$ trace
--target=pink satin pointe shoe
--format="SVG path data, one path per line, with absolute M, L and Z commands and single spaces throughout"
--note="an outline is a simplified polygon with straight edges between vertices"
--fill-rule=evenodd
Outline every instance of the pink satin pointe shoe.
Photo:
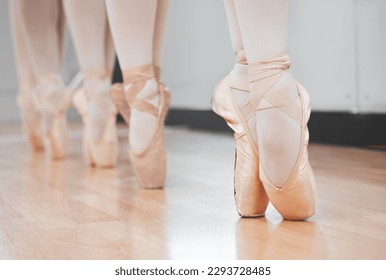
M 38 79 L 37 84 L 34 91 L 33 98 L 35 106 L 42 116 L 41 123 L 43 134 L 43 139 L 45 150 L 48 151 L 52 159 L 59 159 L 65 157 L 67 149 L 67 129 L 66 112 L 71 104 L 71 92 L 65 88 L 60 76 L 56 74 L 51 74 Z
M 166 177 L 166 153 L 164 145 L 164 121 L 169 108 L 170 100 L 170 94 L 168 90 L 159 80 L 159 68 L 154 65 L 145 65 L 123 71 L 123 75 L 125 84 L 117 84 L 113 86 L 111 93 L 115 106 L 129 126 L 129 134 L 135 133 L 134 130 L 132 120 L 134 109 L 156 119 L 156 127 L 153 134 L 145 148 L 139 153 L 133 150 L 133 143 L 129 143 L 129 154 L 139 185 L 143 188 L 161 188 L 164 186 Z M 141 96 L 143 92 L 149 90 L 149 85 L 155 86 L 145 97 Z M 136 128 L 138 128 L 141 124 L 136 124 Z
M 291 64 L 288 54 L 281 54 L 269 59 L 248 65 L 248 69 L 251 93 L 252 106 L 256 110 L 258 147 L 260 158 L 259 170 L 261 180 L 271 202 L 285 220 L 304 220 L 313 215 L 315 211 L 316 192 L 314 176 L 308 158 L 307 148 L 309 137 L 307 126 L 311 111 L 309 95 L 302 85 L 296 81 L 288 70 Z
M 117 112 L 112 102 L 110 94 L 111 85 L 110 80 L 106 75 L 101 75 L 101 77 L 93 79 L 87 79 L 84 83 L 83 87 L 77 90 L 73 96 L 73 103 L 79 114 L 81 115 L 84 127 L 83 130 L 83 153 L 88 164 L 92 166 L 107 168 L 115 165 L 117 160 L 118 144 L 117 138 L 116 117 Z
M 44 150 L 43 136 L 42 125 L 42 115 L 37 109 L 33 101 L 33 82 L 22 82 L 20 86 L 20 90 L 16 100 L 20 110 L 22 126 L 24 133 L 31 148 L 35 152 L 40 152 Z
M 234 131 L 235 147 L 234 182 L 234 194 L 237 211 L 241 217 L 257 217 L 264 216 L 269 201 L 259 176 L 259 156 L 257 147 L 250 129 L 254 129 L 256 121 L 253 109 L 250 102 L 249 85 L 247 67 L 244 53 L 241 49 L 237 54 L 237 63 L 230 75 L 224 78 L 216 87 L 212 100 L 212 108 L 215 113 L 224 118 L 227 123 Z M 235 99 L 238 98 L 239 102 Z

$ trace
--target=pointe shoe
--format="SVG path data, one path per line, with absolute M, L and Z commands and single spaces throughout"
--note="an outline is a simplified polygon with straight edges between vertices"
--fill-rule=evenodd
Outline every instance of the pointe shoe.
M 164 121 L 169 108 L 170 100 L 170 94 L 168 90 L 159 80 L 159 67 L 152 65 L 145 65 L 136 68 L 123 71 L 125 85 L 121 84 L 115 84 L 112 89 L 111 93 L 113 101 L 118 111 L 122 116 L 127 124 L 130 126 L 131 110 L 135 109 L 153 116 L 157 119 L 157 125 L 154 134 L 145 150 L 139 153 L 135 153 L 132 149 L 129 142 L 129 156 L 139 183 L 142 188 L 161 188 L 164 186 L 166 177 L 166 153 L 164 145 Z M 158 89 L 156 93 L 144 99 L 138 97 L 138 93 L 145 87 L 146 83 L 152 79 L 156 81 Z M 151 101 L 157 97 L 160 99 L 157 107 Z
M 103 78 L 91 79 L 81 88 L 76 91 L 73 96 L 73 103 L 79 114 L 81 115 L 84 127 L 83 132 L 83 152 L 87 163 L 92 166 L 103 167 L 111 167 L 115 165 L 117 160 L 118 145 L 116 123 L 116 116 L 117 112 L 113 104 L 109 93 L 111 86 L 110 81 L 106 76 Z
M 28 143 L 34 152 L 40 152 L 44 150 L 42 125 L 42 115 L 37 109 L 33 101 L 33 82 L 23 82 L 20 87 L 20 91 L 17 97 L 17 103 L 20 110 L 21 116 L 22 127 L 25 135 L 26 135 Z
M 238 63 L 233 71 L 218 84 L 215 90 L 212 100 L 212 108 L 215 113 L 224 118 L 227 123 L 234 131 L 235 147 L 234 182 L 234 196 L 238 213 L 242 217 L 257 217 L 264 216 L 269 201 L 259 176 L 259 157 L 257 147 L 250 130 L 250 126 L 255 126 L 254 112 L 249 101 L 244 106 L 239 106 L 234 95 L 236 91 L 241 91 L 249 96 L 249 85 L 246 61 L 243 51 L 239 51 L 237 54 Z
M 71 92 L 65 88 L 59 75 L 53 74 L 39 78 L 36 87 L 33 93 L 33 99 L 35 106 L 42 116 L 41 123 L 43 134 L 43 139 L 45 150 L 48 151 L 52 159 L 60 159 L 65 157 L 67 148 L 67 128 L 66 113 L 71 103 Z
M 308 159 L 307 149 L 309 137 L 307 125 L 311 111 L 309 95 L 302 85 L 294 79 L 288 70 L 291 64 L 289 57 L 285 53 L 277 56 L 248 66 L 249 78 L 251 89 L 251 100 L 257 116 L 257 135 L 259 146 L 260 161 L 259 168 L 261 180 L 271 202 L 285 220 L 303 220 L 312 216 L 315 211 L 316 191 L 314 175 Z M 283 168 L 283 159 L 279 160 L 281 155 L 293 155 L 288 161 L 294 164 Z M 282 135 L 280 131 L 288 131 L 288 135 Z M 271 149 L 269 153 L 263 149 Z M 284 86 L 279 84 L 284 80 Z M 290 133 L 298 133 L 295 136 Z M 274 135 L 272 131 L 279 134 Z

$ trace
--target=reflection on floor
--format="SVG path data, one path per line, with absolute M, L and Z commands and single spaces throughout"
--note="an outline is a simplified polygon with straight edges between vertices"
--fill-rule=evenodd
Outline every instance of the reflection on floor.
M 120 128 L 120 155 L 118 168 L 112 169 L 98 169 L 86 167 L 82 158 L 80 125 L 74 125 L 70 135 L 70 151 L 67 159 L 53 162 L 45 158 L 44 154 L 31 154 L 17 128 L 11 126 L 1 130 L 0 135 L 0 259 L 386 259 L 386 155 L 384 151 L 370 150 L 312 144 L 310 148 L 310 158 L 315 171 L 318 189 L 318 205 L 317 214 L 307 222 L 284 222 L 271 205 L 264 219 L 240 219 L 235 210 L 233 196 L 233 138 L 227 134 L 192 131 L 182 128 L 167 128 L 166 140 L 169 159 L 167 185 L 164 190 L 142 190 L 138 186 L 127 156 L 127 129 Z

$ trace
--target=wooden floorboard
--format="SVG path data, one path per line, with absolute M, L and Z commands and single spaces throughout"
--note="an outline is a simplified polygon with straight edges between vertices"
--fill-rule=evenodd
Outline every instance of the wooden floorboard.
M 81 126 L 73 123 L 70 135 L 69 157 L 65 160 L 52 162 L 43 154 L 31 154 L 18 128 L 14 125 L 2 126 L 0 130 L 0 259 L 386 259 L 386 155 L 385 151 L 316 144 L 309 145 L 310 160 L 315 172 L 318 196 L 317 213 L 307 222 L 284 222 L 274 208 L 269 206 L 266 217 L 257 219 L 240 219 L 236 213 L 233 196 L 233 138 L 228 134 L 193 131 L 180 127 L 167 127 L 166 142 L 168 154 L 168 175 L 165 190 L 144 190 L 139 188 L 126 152 L 127 148 L 127 130 L 120 127 L 120 153 L 118 166 L 113 169 L 87 168 L 82 157 L 81 144 Z

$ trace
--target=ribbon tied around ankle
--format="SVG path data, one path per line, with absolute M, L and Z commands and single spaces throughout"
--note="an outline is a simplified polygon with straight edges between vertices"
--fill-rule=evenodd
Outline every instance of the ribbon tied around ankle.
M 158 108 L 150 103 L 144 99 L 137 98 L 137 95 L 145 86 L 148 80 L 154 79 L 159 83 L 160 70 L 158 66 L 152 65 L 144 65 L 132 69 L 126 70 L 123 73 L 124 80 L 125 84 L 125 88 L 124 93 L 127 104 L 141 111 L 149 113 L 155 116 L 159 115 L 158 114 Z M 158 92 L 156 92 L 152 95 L 147 97 L 148 101 L 157 96 Z M 159 86 L 159 91 L 163 88 Z
M 281 74 L 281 72 L 290 68 L 291 64 L 291 60 L 287 54 L 282 54 L 277 56 L 276 56 L 269 59 L 254 63 L 249 65 L 248 70 L 249 82 L 252 83 L 264 79 L 271 77 L 275 77 Z
M 257 110 L 260 102 L 263 98 L 273 105 L 262 108 L 260 106 L 258 110 L 270 108 L 277 108 L 283 111 L 290 117 L 301 123 L 302 115 L 302 109 L 299 109 L 292 99 L 286 94 L 287 88 L 271 90 L 279 80 L 284 71 L 290 68 L 291 64 L 291 60 L 287 54 L 281 54 L 274 57 L 255 63 L 248 65 L 248 75 L 252 93 L 251 98 L 252 107 Z

